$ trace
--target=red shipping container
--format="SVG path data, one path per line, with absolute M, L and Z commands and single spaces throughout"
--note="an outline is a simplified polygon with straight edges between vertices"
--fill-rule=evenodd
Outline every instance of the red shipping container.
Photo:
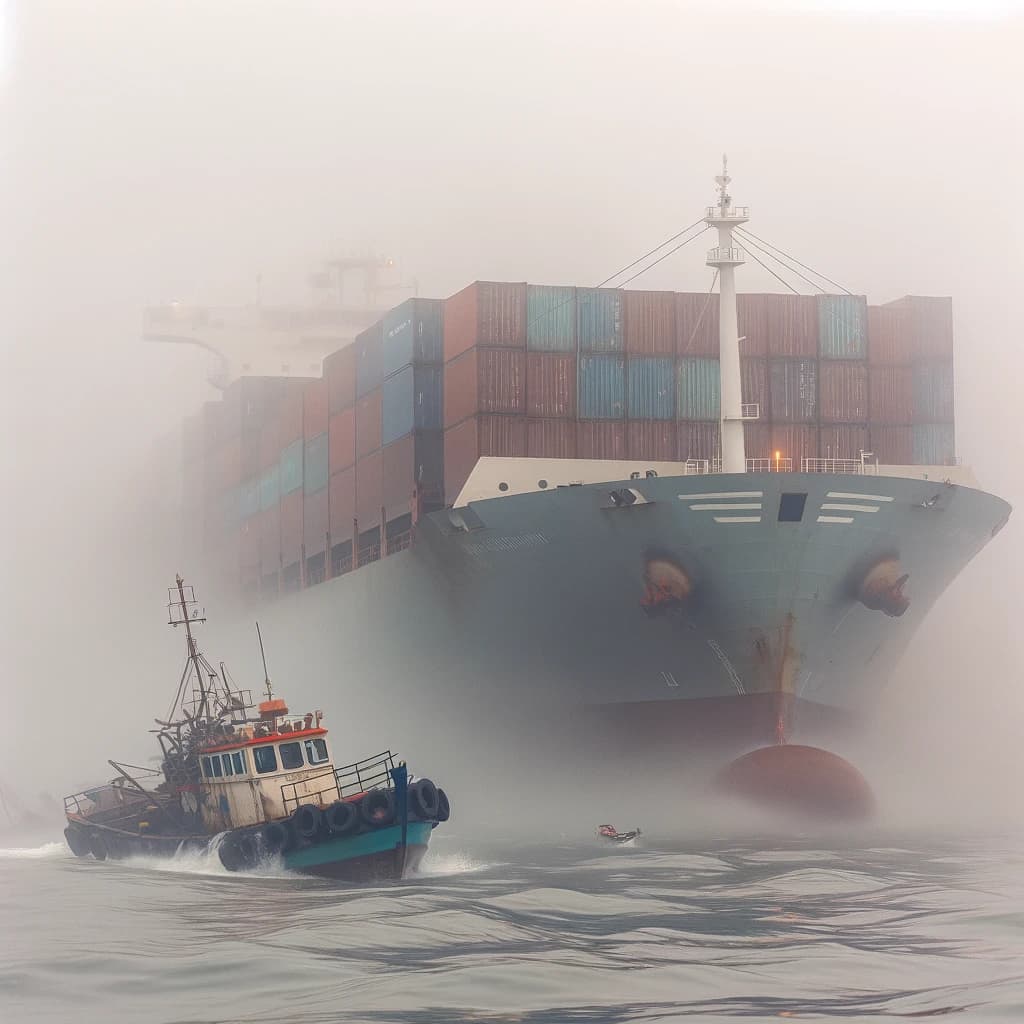
M 677 297 L 675 292 L 641 291 L 623 291 L 625 348 L 628 353 L 653 355 L 674 354 L 677 348 L 676 331 L 676 317 Z
M 329 399 L 327 382 L 321 379 L 308 382 L 303 389 L 303 436 L 307 440 L 318 436 L 326 431 L 328 427 L 328 415 Z
M 280 505 L 276 505 L 261 512 L 259 516 L 260 548 L 260 558 L 263 574 L 275 573 L 279 571 L 281 566 L 280 548 Z
M 741 353 L 753 355 L 765 354 L 774 357 L 818 357 L 818 315 L 816 298 L 812 296 L 765 294 L 747 294 L 738 297 L 739 334 L 747 338 L 741 342 Z
M 737 298 L 737 315 L 738 333 L 741 339 L 739 343 L 741 356 L 752 357 L 766 357 L 768 353 L 769 322 L 767 304 L 763 301 L 766 297 L 762 295 L 752 294 L 739 294 Z
M 868 359 L 871 364 L 888 365 L 906 365 L 912 361 L 914 349 L 913 325 L 911 313 L 907 308 L 894 305 L 888 305 L 880 307 L 868 307 Z
M 690 459 L 712 461 L 720 458 L 720 423 L 716 421 L 686 421 L 678 423 L 678 460 L 684 462 Z
M 764 422 L 745 422 L 744 427 L 745 457 L 749 459 L 773 458 L 774 454 L 772 446 L 772 429 L 770 425 Z
M 287 380 L 282 402 L 279 409 L 279 443 L 282 449 L 303 437 L 303 394 L 306 381 L 298 380 Z
M 551 354 L 531 351 L 526 357 L 527 373 L 527 412 L 530 417 L 555 417 L 576 418 L 577 359 L 575 354 Z
M 286 567 L 300 560 L 303 537 L 303 492 L 299 490 L 282 497 L 280 504 L 280 547 L 282 564 Z
M 493 415 L 482 415 L 470 418 L 444 432 L 444 466 L 446 501 L 450 504 L 454 502 L 480 457 L 488 456 L 501 457 L 526 457 L 526 422 L 525 417 Z
M 769 400 L 769 379 L 768 360 L 759 358 L 741 357 L 741 402 L 746 404 L 756 403 L 759 407 L 759 412 L 761 419 L 768 421 L 770 407 Z
M 866 424 L 835 424 L 821 425 L 819 432 L 819 457 L 827 459 L 859 460 L 862 451 L 870 451 L 869 431 Z
M 383 497 L 382 453 L 378 450 L 358 460 L 356 464 L 356 514 L 358 518 L 360 532 L 379 526 L 381 521 L 380 515 Z
M 577 425 L 574 420 L 564 419 L 529 419 L 527 423 L 527 453 L 528 457 L 572 459 L 576 457 L 577 443 L 576 433 Z
M 355 403 L 356 391 L 356 346 L 351 344 L 346 347 L 327 356 L 323 362 L 323 375 L 327 383 L 329 412 L 334 413 L 351 406 Z
M 953 360 L 952 300 L 947 297 L 908 296 L 887 304 L 882 309 L 901 311 L 909 318 L 912 357 L 913 361 L 926 360 Z
M 882 424 L 898 425 L 911 423 L 913 419 L 913 372 L 910 366 L 897 366 L 871 365 L 869 374 L 870 420 Z
M 682 356 L 719 358 L 719 300 L 717 295 L 712 293 L 678 293 L 676 297 L 677 351 Z
M 446 363 L 474 346 L 518 347 L 526 348 L 526 315 L 527 287 L 525 283 L 476 282 L 446 300 L 444 304 L 444 358 Z
M 351 539 L 353 532 L 353 519 L 355 515 L 355 465 L 332 475 L 329 482 L 329 523 L 332 545 Z
M 505 414 L 526 413 L 526 352 L 515 349 L 484 349 L 474 348 L 446 365 L 444 369 L 444 387 L 445 427 L 452 426 L 471 416 L 481 413 L 500 413 Z
M 627 449 L 625 423 L 621 421 L 588 421 L 577 423 L 577 447 L 578 459 L 597 459 L 621 461 L 627 459 Z
M 329 452 L 329 471 L 333 474 L 354 464 L 356 457 L 356 411 L 353 406 L 331 415 L 329 422 L 329 436 L 328 440 Z
M 885 425 L 871 424 L 869 428 L 869 436 L 871 449 L 879 464 L 900 466 L 913 464 L 913 427 L 906 425 Z
M 307 559 L 326 550 L 326 539 L 329 526 L 329 488 L 324 488 L 314 494 L 305 496 L 303 503 L 303 543 Z
M 774 460 L 778 452 L 781 459 L 790 459 L 793 470 L 800 471 L 802 467 L 802 459 L 818 458 L 818 427 L 799 424 L 772 424 L 770 433 L 771 443 L 768 457 Z M 752 456 L 749 452 L 747 457 L 761 457 Z
M 670 421 L 632 420 L 626 422 L 627 446 L 627 457 L 631 459 L 642 459 L 654 461 L 677 461 L 677 428 L 675 423 Z
M 867 364 L 842 360 L 824 360 L 819 363 L 819 396 L 820 420 L 824 423 L 866 423 L 869 417 L 869 378 Z
M 361 398 L 356 405 L 355 425 L 356 435 L 356 458 L 360 459 L 381 447 L 382 427 L 381 411 L 382 407 L 382 391 L 378 389 Z

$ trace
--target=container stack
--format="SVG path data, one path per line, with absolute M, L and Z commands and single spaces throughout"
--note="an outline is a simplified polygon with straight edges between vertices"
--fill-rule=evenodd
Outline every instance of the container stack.
M 869 326 L 867 301 L 863 296 L 839 295 L 822 295 L 817 298 L 817 315 L 820 363 L 819 368 L 820 402 L 819 457 L 831 460 L 859 460 L 861 452 L 871 450 L 868 423 L 870 414 L 868 350 Z

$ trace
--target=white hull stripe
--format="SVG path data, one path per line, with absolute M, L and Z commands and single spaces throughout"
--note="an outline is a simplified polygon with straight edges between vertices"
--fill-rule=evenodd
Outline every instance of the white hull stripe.
M 829 510 L 863 512 L 875 512 L 879 511 L 879 506 L 875 505 L 864 505 L 840 503 L 826 503 L 821 504 L 822 511 Z
M 760 511 L 762 507 L 761 503 L 708 503 L 694 504 L 689 506 L 691 510 L 705 510 L 712 511 L 735 510 L 755 510 Z
M 759 523 L 761 520 L 761 516 L 714 516 L 714 521 L 721 523 Z
M 877 502 L 891 502 L 895 500 L 892 496 L 884 496 L 869 494 L 846 492 L 828 492 L 827 497 L 830 498 L 862 500 Z
M 763 498 L 763 491 L 748 491 L 746 492 L 714 492 L 694 494 L 682 494 L 678 495 L 679 500 L 688 501 L 696 501 L 710 499 L 738 499 L 759 498 Z
M 818 523 L 845 524 L 853 523 L 853 517 L 846 517 L 836 516 L 820 515 L 816 518 Z

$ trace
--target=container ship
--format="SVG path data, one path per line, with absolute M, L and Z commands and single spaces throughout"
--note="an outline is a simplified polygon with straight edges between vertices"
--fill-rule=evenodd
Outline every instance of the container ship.
M 735 274 L 748 258 L 782 253 L 745 229 L 750 210 L 733 204 L 724 167 L 716 202 L 694 228 L 718 237 L 705 259 L 714 276 L 709 292 L 691 293 L 477 282 L 444 300 L 408 299 L 324 354 L 321 373 L 295 379 L 236 372 L 221 395 L 183 425 L 183 509 L 194 559 L 273 629 L 338 675 L 347 691 L 385 692 L 414 715 L 476 714 L 474 729 L 551 742 L 599 722 L 621 740 L 652 750 L 734 752 L 793 737 L 824 741 L 870 710 L 930 606 L 1009 518 L 1008 503 L 982 490 L 954 454 L 952 300 L 912 296 L 874 307 L 862 296 L 821 287 L 816 294 L 736 294 Z M 151 311 L 147 334 L 216 346 L 216 330 L 192 311 Z

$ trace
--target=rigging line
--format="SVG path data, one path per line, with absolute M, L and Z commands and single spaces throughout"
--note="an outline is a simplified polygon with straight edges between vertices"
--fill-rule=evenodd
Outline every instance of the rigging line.
M 750 247 L 749 251 L 756 249 L 768 258 L 793 273 L 811 287 L 817 292 L 824 292 L 820 285 L 816 283 L 802 274 L 797 270 L 790 266 L 777 256 L 760 245 L 748 238 L 743 238 L 743 241 Z
M 767 271 L 787 288 L 795 294 L 799 295 L 800 293 L 768 266 L 753 252 L 749 251 L 750 256 Z
M 620 289 L 646 273 L 656 265 L 675 253 L 707 231 L 710 228 L 707 226 L 689 238 L 677 245 L 629 278 L 619 284 Z
M 801 267 L 806 270 L 849 295 L 853 294 L 850 290 L 825 275 L 802 263 L 794 257 L 763 239 L 749 231 L 741 227 L 735 229 L 742 234 L 750 237 L 776 251 Z
M 719 275 L 719 270 L 716 269 L 703 306 L 688 340 L 683 351 L 686 352 L 690 351 L 693 341 L 706 313 L 712 297 Z

